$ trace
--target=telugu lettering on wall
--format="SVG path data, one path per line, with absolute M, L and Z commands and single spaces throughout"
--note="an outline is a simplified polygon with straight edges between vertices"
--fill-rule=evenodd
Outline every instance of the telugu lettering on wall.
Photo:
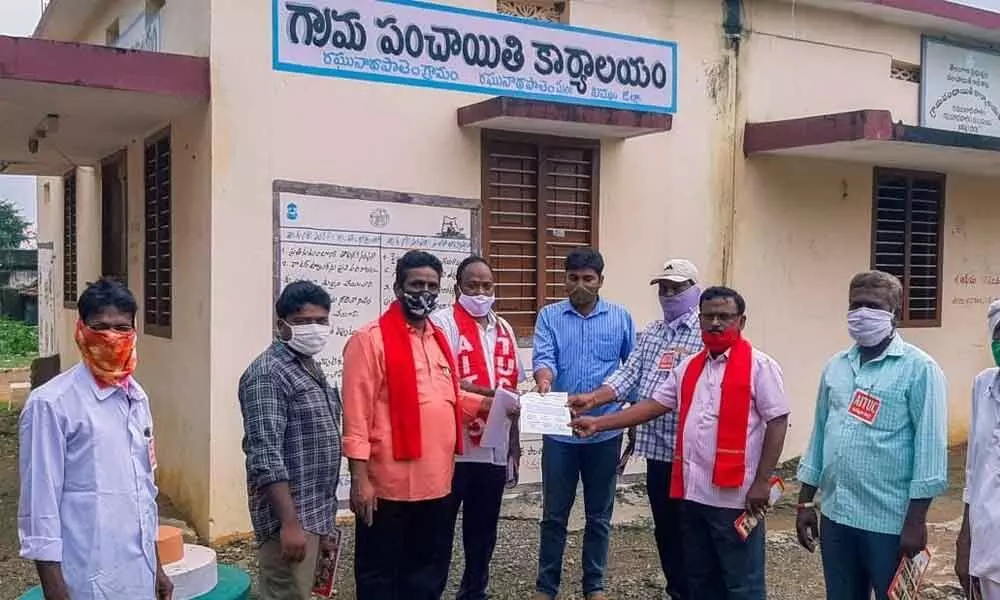
M 274 66 L 276 70 L 469 92 L 666 113 L 676 112 L 677 47 L 673 42 L 635 37 L 409 0 L 274 0 Z
M 996 137 L 1000 137 L 1000 53 L 957 45 L 926 37 L 924 43 L 921 80 L 921 104 L 920 125 L 937 129 Z

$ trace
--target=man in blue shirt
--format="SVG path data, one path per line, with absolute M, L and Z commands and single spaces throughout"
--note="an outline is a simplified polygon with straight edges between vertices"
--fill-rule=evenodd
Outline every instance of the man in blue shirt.
M 877 270 L 856 275 L 849 287 L 848 330 L 856 345 L 832 357 L 821 376 L 812 439 L 797 472 L 802 484 L 796 528 L 800 543 L 812 553 L 819 533 L 814 497 L 819 489 L 822 493 L 822 555 L 828 600 L 866 600 L 873 589 L 878 600 L 884 600 L 901 556 L 913 557 L 925 548 L 927 541 L 926 515 L 932 499 L 947 488 L 947 406 L 945 377 L 936 362 L 920 349 L 904 341 L 894 328 L 902 303 L 902 286 L 894 276 Z
M 661 272 L 653 277 L 650 284 L 657 286 L 658 298 L 663 311 L 663 319 L 652 322 L 640 337 L 638 344 L 624 365 L 618 369 L 595 391 L 570 397 L 571 408 L 577 413 L 624 398 L 643 399 L 652 398 L 654 392 L 686 357 L 700 352 L 703 346 L 698 307 L 701 291 L 697 284 L 698 271 L 694 264 L 684 259 L 672 259 L 665 263 Z M 635 453 L 646 459 L 646 489 L 654 524 L 654 534 L 663 572 L 667 580 L 666 593 L 669 600 L 690 600 L 684 573 L 680 525 L 682 500 L 669 497 L 678 413 L 672 412 L 639 426 Z
M 635 343 L 635 326 L 625 307 L 604 301 L 598 294 L 603 283 L 604 260 L 598 252 L 588 247 L 572 250 L 565 260 L 566 291 L 569 298 L 546 307 L 539 312 L 534 335 L 533 373 L 540 394 L 552 391 L 578 394 L 596 389 L 627 359 Z M 583 481 L 586 521 L 583 544 L 583 590 L 587 600 L 605 600 L 604 578 L 622 431 L 604 432 L 587 439 L 564 436 L 544 436 L 542 457 L 543 511 L 535 600 L 552 600 L 558 595 L 568 518 L 575 499 L 578 482 Z M 597 416 L 621 410 L 620 402 L 596 407 L 588 414 Z

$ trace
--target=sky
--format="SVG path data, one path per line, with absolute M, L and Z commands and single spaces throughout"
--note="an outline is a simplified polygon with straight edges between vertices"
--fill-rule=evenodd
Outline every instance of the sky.
M 32 33 L 41 13 L 41 0 L 0 0 L 0 35 L 27 36 Z M 23 215 L 34 224 L 36 218 L 35 178 L 31 177 L 8 176 L 0 175 L 0 196 L 14 201 L 22 210 Z

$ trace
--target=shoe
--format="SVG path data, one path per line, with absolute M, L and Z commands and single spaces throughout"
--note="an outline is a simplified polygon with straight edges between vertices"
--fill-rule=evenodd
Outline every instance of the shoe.
M 592 592 L 585 595 L 585 600 L 609 600 L 609 597 L 602 591 L 598 591 L 596 592 Z

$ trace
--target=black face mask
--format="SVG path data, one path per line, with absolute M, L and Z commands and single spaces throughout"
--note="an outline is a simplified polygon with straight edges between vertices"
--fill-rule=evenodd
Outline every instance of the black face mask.
M 412 293 L 404 292 L 400 299 L 403 310 L 409 316 L 416 319 L 422 319 L 428 317 L 435 309 L 437 305 L 438 294 L 428 291 L 423 291 L 418 293 Z

